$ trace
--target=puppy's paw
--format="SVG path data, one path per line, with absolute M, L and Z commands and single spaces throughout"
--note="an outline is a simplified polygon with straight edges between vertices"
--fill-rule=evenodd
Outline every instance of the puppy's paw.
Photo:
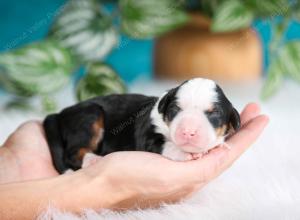
M 97 155 L 93 153 L 86 153 L 84 157 L 83 158 L 82 164 L 82 168 L 85 168 L 90 166 L 94 164 L 98 161 L 101 160 L 102 157 Z
M 187 153 L 186 156 L 186 160 L 185 158 L 186 161 L 200 159 L 198 158 L 202 158 L 203 154 L 204 153 Z
M 74 172 L 74 170 L 70 169 L 68 169 L 63 173 L 68 175 L 69 174 L 75 173 Z
M 203 157 L 204 153 L 193 153 L 191 154 L 193 159 L 194 160 L 195 160 Z
M 191 153 L 186 153 L 184 161 L 194 160 L 193 159 L 193 154 Z

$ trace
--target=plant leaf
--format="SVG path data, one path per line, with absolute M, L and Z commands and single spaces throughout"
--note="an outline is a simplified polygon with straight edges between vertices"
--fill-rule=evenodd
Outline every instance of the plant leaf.
M 300 19 L 300 2 L 298 1 L 294 1 L 295 3 L 294 7 L 292 8 L 294 8 L 293 12 L 293 16 L 299 23 Z
M 16 95 L 24 97 L 29 97 L 35 95 L 48 94 L 57 90 L 63 87 L 68 83 L 74 68 L 74 64 L 70 53 L 56 42 L 47 40 L 49 41 L 38 42 L 31 44 L 25 47 L 1 54 L 0 55 L 0 87 L 2 87 L 6 90 Z
M 300 83 L 300 42 L 298 41 L 291 41 L 284 45 L 279 51 L 278 61 L 282 67 L 282 69 L 283 73 L 292 78 Z
M 104 95 L 124 93 L 127 90 L 124 83 L 113 69 L 109 66 L 105 64 L 98 62 L 93 63 L 89 63 L 87 67 L 86 75 L 80 80 L 76 88 L 77 100 L 81 101 L 98 96 L 102 96 Z
M 181 9 L 181 1 L 167 0 L 151 0 L 153 1 L 145 0 L 119 0 L 119 6 L 121 14 L 121 24 L 123 32 L 131 37 L 136 38 L 148 38 L 155 37 L 174 29 L 184 24 L 188 21 L 188 17 L 186 13 Z
M 271 17 L 280 16 L 284 16 L 289 13 L 291 8 L 292 8 L 293 1 L 285 0 L 245 0 L 246 4 L 255 12 L 256 16 L 264 17 L 268 17 L 273 16 Z
M 6 104 L 4 109 L 7 110 L 20 110 L 24 112 L 25 111 L 27 112 L 32 111 L 30 112 L 34 111 L 34 109 L 30 102 L 26 99 L 22 98 L 15 98 L 11 100 Z
M 210 16 L 210 17 L 214 15 L 216 10 L 218 6 L 222 1 L 223 0 L 202 0 L 200 1 L 201 5 L 201 8 L 204 12 L 206 14 Z
M 253 20 L 254 16 L 253 12 L 248 8 L 247 8 L 245 4 L 240 2 L 239 0 L 231 0 L 227 1 L 224 1 L 220 4 L 216 10 L 213 20 L 211 28 L 212 31 L 217 32 L 228 32 L 237 30 L 249 27 L 251 24 Z
M 41 103 L 43 111 L 44 112 L 48 113 L 49 112 L 53 112 L 57 109 L 57 105 L 56 101 L 52 98 L 48 96 L 44 96 L 42 97 L 41 98 Z
M 113 26 L 111 17 L 107 14 L 98 2 L 93 0 L 69 0 L 66 4 L 63 9 L 58 15 L 53 24 L 50 31 L 49 36 L 54 38 L 60 42 L 62 46 L 70 49 L 73 55 L 77 57 L 80 63 L 102 59 L 111 51 L 118 41 L 118 36 Z
M 262 92 L 262 98 L 267 99 L 273 95 L 279 88 L 283 80 L 283 76 L 288 76 L 292 78 L 300 83 L 300 42 L 296 41 L 292 41 L 283 46 L 284 47 L 279 48 L 278 55 L 271 64 L 269 68 L 268 74 L 268 78 Z
M 269 68 L 268 75 L 268 77 L 263 87 L 261 94 L 261 96 L 263 100 L 267 100 L 268 99 L 278 91 L 282 83 L 283 79 L 282 66 L 277 62 L 272 62 Z

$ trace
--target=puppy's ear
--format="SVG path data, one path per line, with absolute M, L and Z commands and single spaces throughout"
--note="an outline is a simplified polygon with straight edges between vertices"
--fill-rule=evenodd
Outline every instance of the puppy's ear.
M 64 161 L 64 143 L 62 137 L 59 120 L 58 118 L 58 114 L 53 114 L 47 116 L 43 123 L 43 126 L 45 131 L 45 135 L 48 143 L 52 158 L 53 163 L 55 167 L 59 173 L 62 173 L 68 169 L 65 164 Z
M 235 108 L 232 108 L 232 111 L 230 117 L 230 123 L 231 127 L 235 130 L 233 131 L 237 131 L 240 127 L 241 125 L 240 116 L 238 112 Z
M 160 101 L 158 105 L 158 112 L 162 114 L 165 114 L 169 105 L 171 102 L 175 97 L 177 90 L 177 88 L 172 88 L 174 89 L 169 90 L 166 95 L 164 95 L 162 99 Z

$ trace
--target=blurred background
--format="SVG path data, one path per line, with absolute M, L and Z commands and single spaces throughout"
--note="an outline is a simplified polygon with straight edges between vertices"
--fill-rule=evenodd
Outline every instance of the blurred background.
M 2 139 L 20 123 L 31 118 L 41 118 L 50 113 L 72 104 L 95 96 L 114 93 L 135 92 L 157 95 L 181 81 L 195 77 L 203 77 L 215 80 L 222 85 L 226 93 L 241 107 L 248 101 L 258 101 L 275 108 L 279 103 L 288 102 L 286 97 L 291 97 L 291 93 L 300 100 L 298 86 L 300 79 L 300 2 L 290 0 L 268 0 L 264 1 L 252 0 L 174 0 L 121 0 L 117 1 L 85 0 L 12 0 L 0 2 L 0 86 L 1 126 Z
M 228 171 L 202 190 L 193 206 L 175 205 L 173 208 L 180 218 L 192 213 L 202 219 L 299 219 L 300 183 L 299 137 L 300 109 L 300 2 L 295 0 L 120 0 L 116 1 L 102 0 L 0 0 L 0 146 L 13 131 L 22 123 L 29 120 L 43 120 L 46 115 L 60 110 L 75 103 L 95 96 L 119 93 L 132 92 L 158 96 L 184 80 L 196 77 L 203 77 L 215 80 L 220 84 L 228 98 L 240 112 L 248 102 L 259 102 L 263 112 L 270 117 L 270 123 L 260 138 Z M 167 212 L 158 209 L 156 216 L 165 215 L 164 220 L 170 216 L 170 207 Z M 120 213 L 117 213 L 112 219 L 120 218 Z M 135 215 L 133 210 L 128 219 Z

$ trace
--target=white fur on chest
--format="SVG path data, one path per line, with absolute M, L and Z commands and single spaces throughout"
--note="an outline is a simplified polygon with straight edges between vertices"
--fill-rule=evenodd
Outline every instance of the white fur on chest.
M 175 161 L 185 161 L 190 160 L 192 159 L 191 154 L 192 153 L 185 152 L 179 147 L 174 144 L 173 142 L 167 141 L 163 146 L 162 154 L 163 156 Z M 218 138 L 216 142 L 214 144 L 207 148 L 207 150 L 203 152 L 193 152 L 196 154 L 204 154 L 208 152 L 211 149 L 215 147 L 220 145 L 224 145 L 225 147 L 230 148 L 224 141 L 224 140 L 223 136 L 222 138 Z
M 163 148 L 162 155 L 172 160 L 179 161 L 186 161 L 188 158 L 189 153 L 183 152 L 185 151 L 180 150 L 180 148 L 175 145 L 171 142 L 167 141 L 163 146 Z

